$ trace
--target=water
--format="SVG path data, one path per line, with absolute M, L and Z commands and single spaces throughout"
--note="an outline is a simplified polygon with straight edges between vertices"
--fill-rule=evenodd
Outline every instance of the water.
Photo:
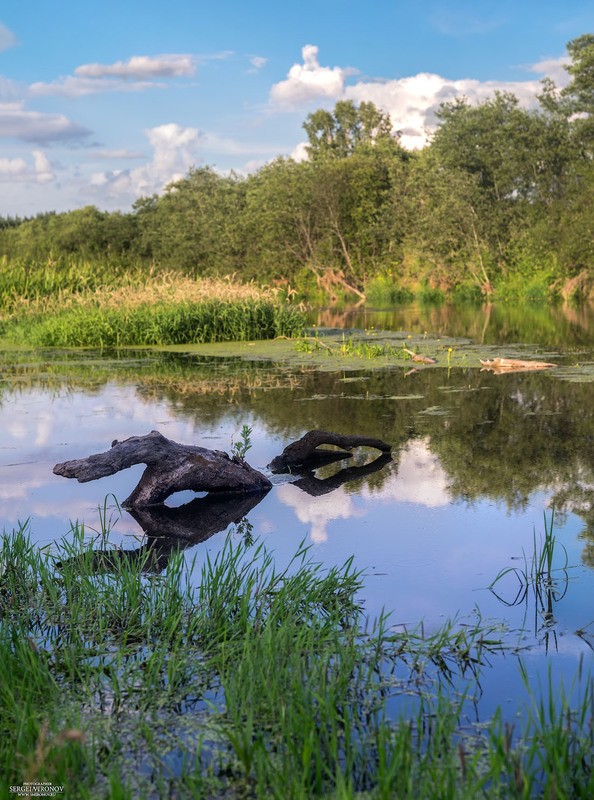
M 548 672 L 569 686 L 582 658 L 588 666 L 593 658 L 594 617 L 591 601 L 594 584 L 594 417 L 591 382 L 558 380 L 553 373 L 494 374 L 464 368 L 420 370 L 412 375 L 401 369 L 321 372 L 271 363 L 250 364 L 233 358 L 214 360 L 187 353 L 158 353 L 149 350 L 117 352 L 71 351 L 2 354 L 0 378 L 0 515 L 6 531 L 28 519 L 36 542 L 50 546 L 68 532 L 72 520 L 84 521 L 88 535 L 100 528 L 102 515 L 114 520 L 113 541 L 133 550 L 150 544 L 151 525 L 162 530 L 174 513 L 187 528 L 186 554 L 200 566 L 206 556 L 218 553 L 228 532 L 263 539 L 280 563 L 288 561 L 302 540 L 311 545 L 313 558 L 333 566 L 354 555 L 355 565 L 366 572 L 362 599 L 371 618 L 389 608 L 394 626 L 424 624 L 427 631 L 436 630 L 449 618 L 500 620 L 506 627 L 505 642 L 525 660 L 532 682 L 545 681 Z M 159 430 L 173 440 L 229 451 L 243 424 L 253 427 L 249 463 L 262 470 L 289 443 L 313 428 L 378 437 L 393 445 L 393 460 L 370 466 L 374 453 L 368 453 L 342 483 L 339 471 L 349 463 L 317 472 L 315 485 L 297 485 L 286 476 L 275 476 L 273 489 L 259 501 L 214 507 L 209 499 L 195 500 L 189 511 L 166 511 L 151 521 L 118 509 L 115 500 L 127 497 L 141 475 L 142 466 L 85 485 L 53 475 L 53 464 L 108 449 L 112 440 Z M 512 716 L 523 689 L 515 656 L 496 658 L 482 682 L 481 713 L 489 715 L 502 702 Z M 554 509 L 557 542 L 552 585 L 539 594 L 518 579 L 541 542 Z M 540 337 L 539 343 L 592 359 L 592 326 L 566 324 L 563 343 L 555 321 L 547 318 L 538 331 L 555 330 L 555 340 Z M 419 308 L 405 311 L 420 330 L 432 323 Z M 510 320 L 491 334 L 504 341 L 515 323 Z M 170 499 L 176 507 L 193 499 L 188 495 Z M 488 588 L 502 570 L 514 567 L 494 587 Z M 469 328 L 444 332 L 468 336 Z M 485 327 L 483 317 L 470 326 Z M 402 314 L 391 322 L 401 328 Z

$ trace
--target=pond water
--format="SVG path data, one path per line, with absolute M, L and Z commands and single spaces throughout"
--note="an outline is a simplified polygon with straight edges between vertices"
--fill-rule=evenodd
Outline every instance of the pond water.
M 517 660 L 522 657 L 532 682 L 546 683 L 548 674 L 570 686 L 582 661 L 589 667 L 594 656 L 594 412 L 592 382 L 557 378 L 554 371 L 497 375 L 470 368 L 404 370 L 400 367 L 352 369 L 340 361 L 334 369 L 198 355 L 189 348 L 184 353 L 150 350 L 1 352 L 0 383 L 0 517 L 7 532 L 28 519 L 35 542 L 51 546 L 69 531 L 71 520 L 83 521 L 90 537 L 106 516 L 113 521 L 112 540 L 124 548 L 141 549 L 173 519 L 188 529 L 185 553 L 199 565 L 222 549 L 227 533 L 264 540 L 280 564 L 289 560 L 302 540 L 311 545 L 312 558 L 328 565 L 341 564 L 351 556 L 366 576 L 361 598 L 371 618 L 388 608 L 393 626 L 424 624 L 426 630 L 436 630 L 450 617 L 469 624 L 479 618 L 503 622 L 509 654 L 495 657 L 482 682 L 480 716 L 488 716 L 501 703 L 512 717 L 524 690 Z M 274 487 L 266 496 L 242 501 L 197 499 L 185 494 L 171 499 L 172 510 L 155 511 L 151 519 L 119 510 L 115 503 L 128 495 L 142 473 L 142 466 L 85 485 L 53 475 L 53 464 L 108 449 L 111 441 L 156 430 L 176 441 L 229 451 L 245 423 L 252 428 L 249 462 L 261 470 L 292 441 L 314 428 L 381 438 L 392 445 L 392 459 L 373 460 L 375 454 L 365 453 L 297 482 L 288 476 L 273 476 Z M 566 320 L 562 342 L 555 309 L 531 340 L 557 349 L 561 362 L 593 361 L 594 329 L 586 312 L 574 311 L 582 323 Z M 485 329 L 484 310 L 468 325 L 455 328 L 434 318 L 445 311 L 414 308 L 369 316 L 357 324 L 405 327 L 474 337 L 473 326 L 488 332 L 494 310 Z M 492 589 L 488 588 L 507 567 L 530 571 L 531 560 L 551 522 L 557 539 L 551 580 L 545 587 L 522 583 L 517 573 L 507 572 Z M 506 342 L 515 322 L 509 320 L 488 334 L 492 343 Z M 556 332 L 549 341 L 543 331 Z

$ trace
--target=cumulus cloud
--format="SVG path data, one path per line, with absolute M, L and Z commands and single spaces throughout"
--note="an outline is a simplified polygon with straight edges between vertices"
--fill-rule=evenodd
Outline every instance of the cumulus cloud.
M 152 160 L 146 164 L 130 170 L 118 170 L 93 174 L 91 181 L 93 186 L 109 196 L 114 197 L 128 196 L 135 197 L 162 191 L 167 184 L 182 178 L 193 165 L 200 161 L 200 156 L 204 143 L 204 136 L 197 128 L 183 127 L 174 123 L 170 123 L 146 130 L 145 133 L 153 150 Z
M 481 81 L 474 79 L 450 79 L 436 74 L 422 73 L 413 76 L 383 80 L 359 80 L 347 84 L 347 77 L 358 74 L 353 68 L 327 67 L 320 65 L 318 58 L 318 47 L 308 45 L 302 49 L 303 63 L 291 66 L 287 79 L 276 84 L 271 88 L 269 102 L 273 110 L 292 111 L 307 107 L 313 101 L 330 105 L 339 100 L 347 99 L 357 102 L 370 101 L 389 114 L 394 128 L 400 132 L 402 145 L 411 149 L 423 147 L 436 126 L 436 112 L 442 103 L 465 96 L 472 104 L 491 98 L 496 91 L 509 91 L 516 95 L 524 107 L 533 107 L 542 88 L 539 79 L 520 81 Z M 559 85 L 563 85 L 564 72 L 562 68 L 565 59 L 548 59 L 527 68 L 532 72 L 553 78 Z M 303 155 L 303 147 L 299 145 L 295 153 L 300 159 Z
M 558 87 L 562 88 L 568 84 L 570 80 L 570 76 L 565 67 L 571 62 L 570 57 L 564 56 L 559 58 L 553 58 L 543 59 L 527 68 L 529 71 L 551 78 Z
M 357 70 L 351 68 L 329 67 L 321 66 L 318 59 L 319 47 L 312 45 L 307 45 L 302 48 L 303 64 L 295 64 L 290 68 L 287 79 L 272 86 L 270 94 L 270 101 L 273 106 L 286 110 L 296 110 L 303 105 L 315 100 L 338 98 L 343 93 L 346 78 L 350 75 L 356 74 Z
M 421 73 L 414 76 L 382 82 L 362 82 L 346 87 L 343 97 L 357 102 L 370 101 L 389 113 L 394 128 L 401 132 L 401 142 L 406 148 L 413 149 L 423 147 L 436 126 L 436 113 L 442 103 L 451 101 L 457 97 L 465 97 L 472 103 L 478 103 L 492 97 L 496 91 L 509 91 L 516 95 L 523 106 L 528 107 L 535 105 L 537 94 L 542 90 L 539 80 L 513 82 L 479 81 L 475 79 L 451 80 L 435 74 Z
M 75 69 L 75 74 L 80 77 L 93 78 L 115 77 L 136 80 L 144 80 L 154 78 L 177 77 L 190 77 L 195 74 L 196 66 L 196 58 L 187 54 L 164 54 L 153 57 L 147 56 L 134 56 L 126 61 L 118 61 L 112 64 L 102 64 L 96 63 L 81 65 Z
M 15 36 L 4 24 L 0 23 L 0 51 L 8 49 L 16 45 L 17 44 L 17 40 Z
M 70 120 L 62 114 L 48 114 L 26 110 L 22 102 L 0 103 L 0 137 L 9 137 L 40 144 L 46 144 L 52 142 L 82 140 L 92 132 L 83 126 Z

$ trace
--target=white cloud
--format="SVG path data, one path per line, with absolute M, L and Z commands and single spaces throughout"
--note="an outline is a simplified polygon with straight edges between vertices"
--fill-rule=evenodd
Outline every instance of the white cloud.
M 290 154 L 290 158 L 297 162 L 301 162 L 307 160 L 309 156 L 307 151 L 308 143 L 304 141 L 298 143 Z
M 570 57 L 564 56 L 562 57 L 553 59 L 553 58 L 544 59 L 526 68 L 530 71 L 550 78 L 555 82 L 558 87 L 562 88 L 569 83 L 570 77 L 565 67 L 571 62 Z
M 112 64 L 102 64 L 96 63 L 81 65 L 75 69 L 75 74 L 80 77 L 93 78 L 115 77 L 136 80 L 145 80 L 153 78 L 190 77 L 195 74 L 196 66 L 196 58 L 187 54 L 164 54 L 153 57 L 145 56 L 134 56 L 126 61 L 118 61 Z
M 268 63 L 268 58 L 259 56 L 252 56 L 250 59 L 251 68 L 249 71 L 252 73 L 258 72 L 260 70 Z
M 81 125 L 70 120 L 62 114 L 48 114 L 26 110 L 21 102 L 0 103 L 0 137 L 10 137 L 41 144 L 60 141 L 79 140 L 89 135 L 90 130 Z
M 287 79 L 278 83 L 274 84 L 270 92 L 270 101 L 272 106 L 286 110 L 296 110 L 302 106 L 314 100 L 339 98 L 343 92 L 346 77 L 357 73 L 353 68 L 324 67 L 319 64 L 318 57 L 318 47 L 313 45 L 305 45 L 302 50 L 303 64 L 295 64 L 290 68 Z
M 435 115 L 441 104 L 459 97 L 466 97 L 472 103 L 478 103 L 492 97 L 496 91 L 509 91 L 517 96 L 521 104 L 528 107 L 534 105 L 536 96 L 542 89 L 539 81 L 510 82 L 480 81 L 473 79 L 451 80 L 431 73 L 420 73 L 414 76 L 382 82 L 360 82 L 346 88 L 343 97 L 357 102 L 370 101 L 389 114 L 394 128 L 402 133 L 401 142 L 405 147 L 412 149 L 423 147 L 427 143 L 430 133 L 435 129 L 437 120 Z
M 153 149 L 153 156 L 150 162 L 135 169 L 96 173 L 91 179 L 92 185 L 112 197 L 125 196 L 135 197 L 162 191 L 166 185 L 183 177 L 191 167 L 199 161 L 204 142 L 203 134 L 196 128 L 183 127 L 171 122 L 148 130 L 145 133 Z
M 197 65 L 212 60 L 227 59 L 231 54 L 230 50 L 209 55 L 165 54 L 154 56 L 134 56 L 125 61 L 118 61 L 111 64 L 90 63 L 78 66 L 72 75 L 60 77 L 48 83 L 40 82 L 33 83 L 29 88 L 29 94 L 34 96 L 61 95 L 71 97 L 77 97 L 106 92 L 137 92 L 155 88 L 164 88 L 167 84 L 160 82 L 165 79 L 194 77 Z
M 110 150 L 103 150 L 94 152 L 93 157 L 97 159 L 107 160 L 132 159 L 140 159 L 145 157 L 145 154 L 139 151 L 134 151 L 123 149 L 112 149 Z
M 319 65 L 317 46 L 307 45 L 302 51 L 304 63 L 292 65 L 287 79 L 272 86 L 269 101 L 273 110 L 292 111 L 307 107 L 314 101 L 330 105 L 347 98 L 356 102 L 370 101 L 389 114 L 394 128 L 400 131 L 402 145 L 411 149 L 423 147 L 436 126 L 436 112 L 441 104 L 459 97 L 467 97 L 471 103 L 481 102 L 493 96 L 496 91 L 509 91 L 517 96 L 522 106 L 533 107 L 542 88 L 540 80 L 514 81 L 481 81 L 474 79 L 449 79 L 436 74 L 422 73 L 408 77 L 383 80 L 360 80 L 348 85 L 345 78 L 357 74 L 352 68 L 326 67 Z M 566 59 L 548 59 L 527 68 L 532 72 L 552 77 L 560 85 L 567 80 L 562 67 Z M 296 153 L 298 157 L 303 157 L 303 146 L 299 144 Z
M 59 95 L 69 97 L 80 97 L 99 93 L 123 91 L 128 92 L 138 92 L 153 88 L 163 88 L 164 84 L 151 81 L 137 81 L 131 82 L 123 78 L 117 79 L 104 78 L 100 79 L 71 76 L 66 76 L 55 80 L 50 83 L 36 82 L 29 87 L 29 94 L 34 97 L 38 96 Z
M 0 51 L 8 49 L 16 45 L 17 44 L 17 40 L 15 36 L 4 24 L 0 23 Z

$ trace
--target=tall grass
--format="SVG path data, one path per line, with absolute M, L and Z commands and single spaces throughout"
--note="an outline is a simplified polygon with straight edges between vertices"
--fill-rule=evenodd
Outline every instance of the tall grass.
M 469 732 L 459 727 L 463 700 L 446 690 L 466 679 L 472 687 L 487 656 L 502 648 L 494 628 L 478 618 L 474 626 L 447 625 L 433 635 L 389 629 L 385 616 L 372 626 L 356 600 L 362 577 L 350 563 L 326 571 L 310 561 L 307 550 L 301 547 L 288 567 L 278 570 L 266 549 L 229 538 L 218 557 L 206 560 L 196 589 L 180 554 L 173 554 L 165 574 L 151 575 L 151 550 L 134 553 L 110 548 L 104 532 L 96 543 L 89 542 L 83 527 L 77 525 L 55 553 L 33 547 L 26 526 L 2 538 L 0 569 L 0 795 L 31 780 L 64 786 L 64 797 L 123 797 L 366 798 L 589 797 L 593 788 L 592 687 L 585 690 L 580 708 L 573 711 L 564 695 L 556 702 L 533 695 L 524 731 L 513 732 L 497 715 L 493 723 Z M 411 698 L 406 716 L 388 714 L 388 700 L 398 695 Z
M 184 274 L 100 263 L 63 261 L 42 263 L 10 262 L 3 258 L 0 262 L 0 332 L 14 341 L 41 346 L 112 346 L 138 344 L 179 344 L 269 338 L 281 335 L 292 336 L 304 329 L 304 317 L 298 308 L 280 300 L 274 291 L 242 283 L 233 278 L 195 280 Z
M 110 307 L 79 307 L 41 317 L 28 318 L 26 322 L 9 327 L 8 334 L 13 340 L 40 346 L 78 346 L 109 347 L 127 345 L 181 344 L 273 338 L 280 335 L 288 336 L 300 334 L 304 327 L 303 315 L 294 308 L 264 300 L 229 302 L 221 300 L 209 300 L 198 303 L 184 302 L 175 304 Z

